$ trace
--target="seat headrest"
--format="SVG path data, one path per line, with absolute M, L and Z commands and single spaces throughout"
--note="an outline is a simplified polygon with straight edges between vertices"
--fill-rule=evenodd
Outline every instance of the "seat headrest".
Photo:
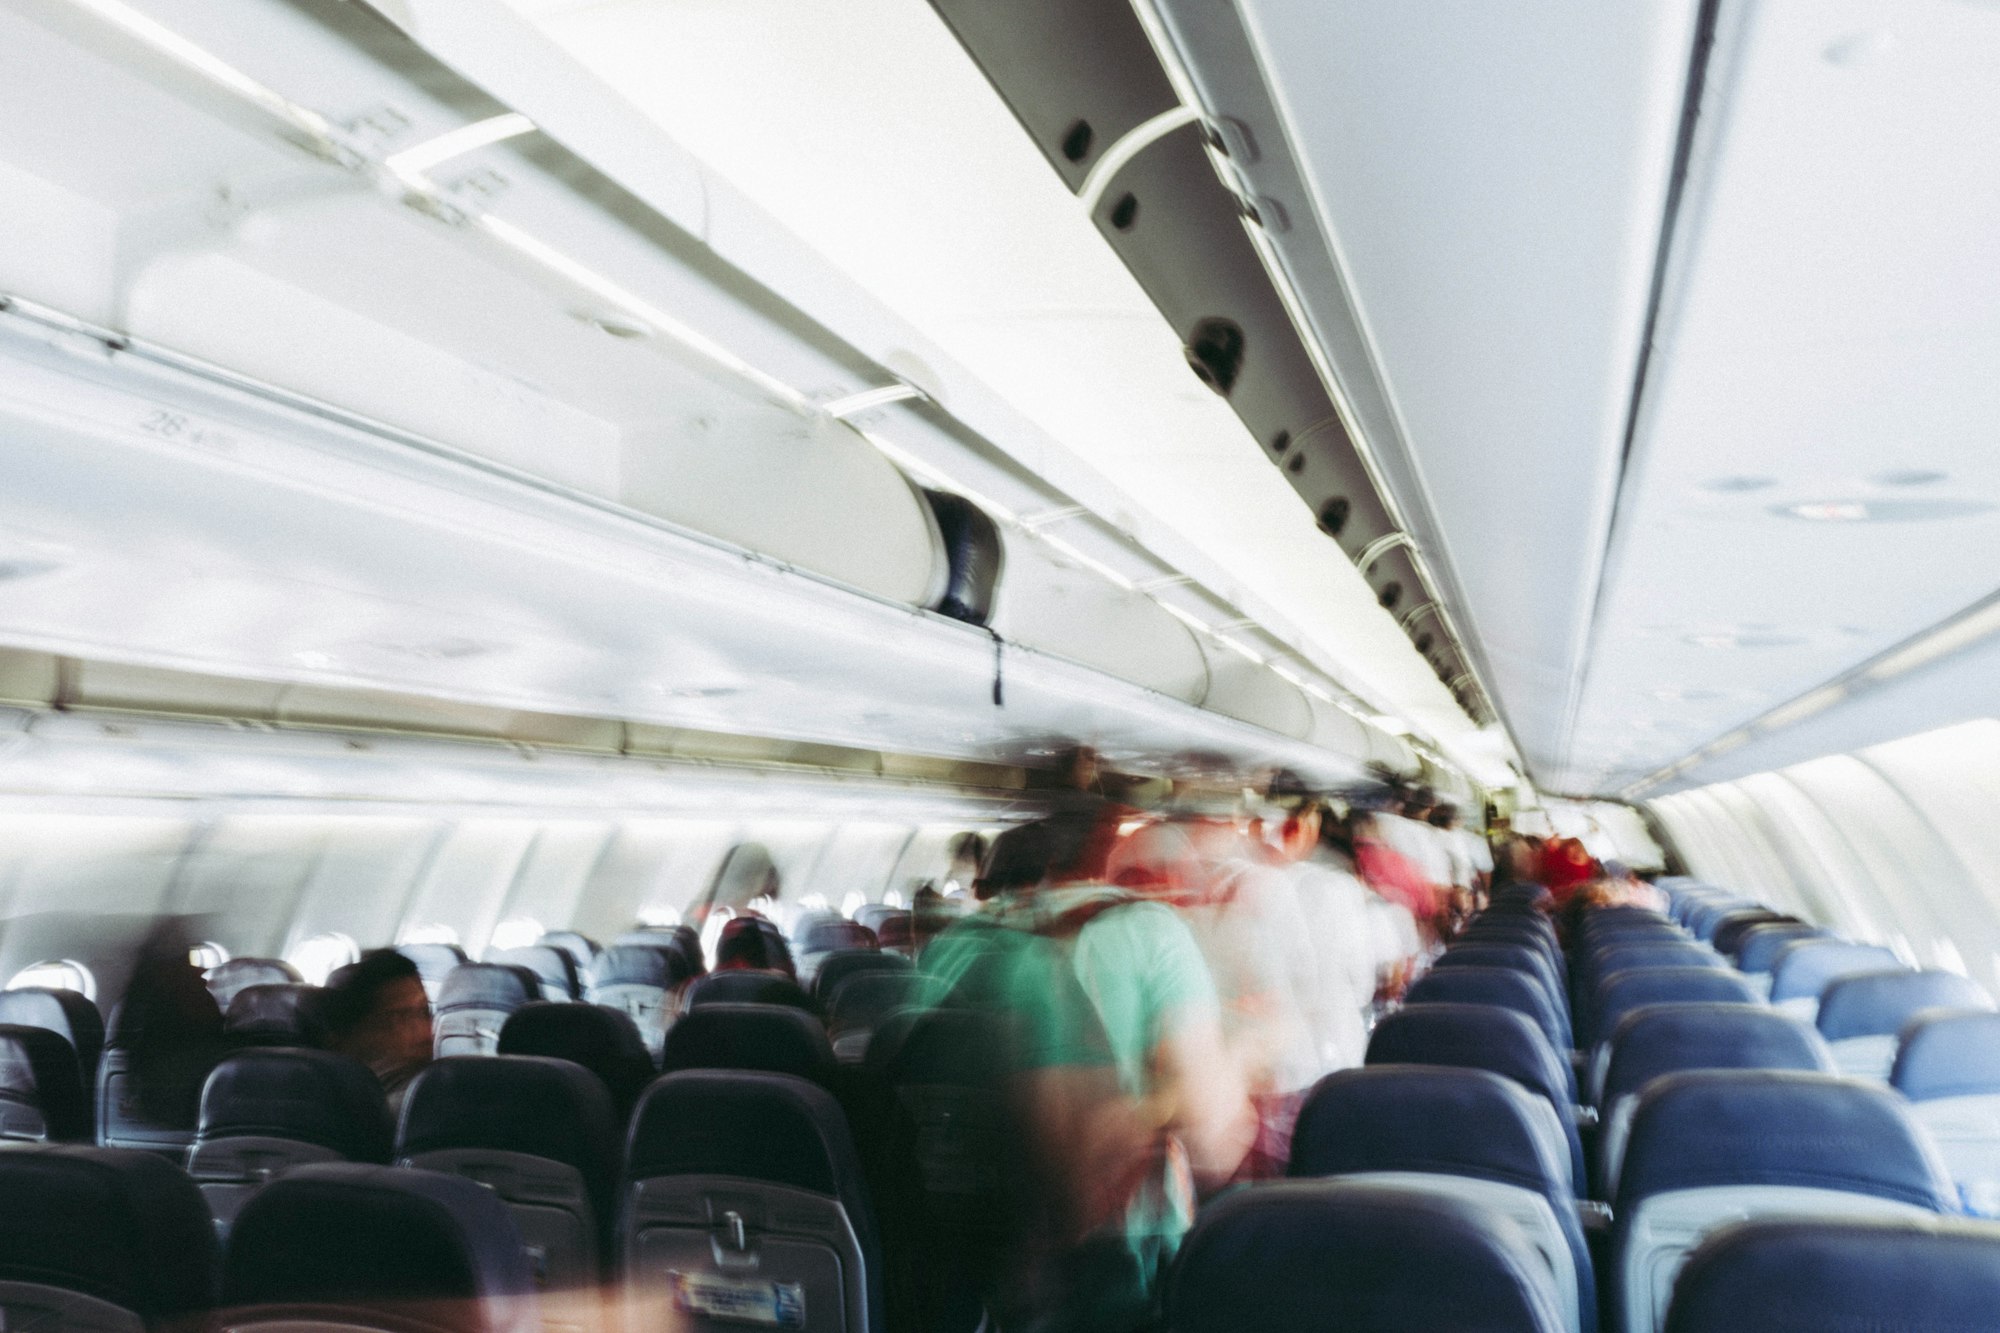
M 299 1166 L 252 1194 L 233 1224 L 223 1272 L 223 1303 L 231 1307 L 308 1305 L 390 1310 L 412 1303 L 459 1302 L 450 1325 L 473 1329 L 534 1327 L 532 1316 L 511 1298 L 532 1295 L 535 1281 L 518 1229 L 505 1202 L 475 1181 L 451 1174 L 348 1163 Z
M 1691 1069 L 1767 1069 L 1833 1073 L 1835 1066 L 1825 1043 L 1806 1025 L 1760 1003 L 1656 1003 L 1629 1011 L 1610 1035 L 1611 1054 L 1605 1077 L 1604 1102 L 1608 1105 L 1622 1096 L 1637 1092 L 1654 1078 Z
M 1739 1224 L 1711 1235 L 1697 1248 L 1676 1280 L 1666 1333 L 1719 1333 L 1723 1330 L 1756 1329 L 1763 1333 L 1813 1333 L 1836 1329 L 1891 1329 L 1906 1333 L 1949 1333 L 1993 1327 L 2000 1304 L 2000 1227 L 1955 1220 L 1776 1219 Z
M 1938 1211 L 1954 1208 L 1957 1194 L 1896 1093 L 1870 1081 L 1791 1071 L 1705 1069 L 1667 1075 L 1645 1086 L 1634 1113 L 1614 1211 L 1623 1220 L 1640 1200 L 1667 1191 L 1730 1185 L 1801 1186 L 1871 1195 Z
M 824 1088 L 793 1076 L 751 1071 L 703 1069 L 672 1072 L 651 1085 L 635 1111 L 627 1142 L 624 1179 L 629 1183 L 658 1177 L 704 1175 L 756 1180 L 841 1199 L 852 1207 L 865 1198 L 856 1152 L 841 1107 Z
M 578 991 L 578 975 L 573 961 L 566 952 L 552 946 L 540 944 L 500 950 L 489 950 L 484 962 L 524 968 L 538 977 L 543 984 L 559 989 L 566 998 L 574 998 Z
M 1365 1064 L 1423 1064 L 1482 1069 L 1513 1079 L 1558 1107 L 1570 1102 L 1568 1073 L 1541 1030 L 1525 1016 L 1510 1009 L 1478 1004 L 1429 1003 L 1412 1005 L 1382 1019 L 1371 1034 Z
M 876 938 L 873 932 L 857 923 L 836 916 L 826 919 L 816 920 L 805 927 L 800 935 L 799 950 L 800 954 L 827 954 L 844 950 L 875 950 Z
M 88 1141 L 92 1136 L 92 1107 L 90 1094 L 84 1088 L 75 1051 L 64 1038 L 44 1028 L 18 1025 L 0 1025 L 0 1091 L 38 1108 L 47 1138 L 59 1141 Z
M 1530 970 L 1537 974 L 1552 961 L 1548 952 L 1533 943 L 1505 941 L 1496 938 L 1462 937 L 1461 941 L 1450 946 L 1436 961 L 1434 966 L 1502 966 Z
M 251 984 L 237 992 L 225 1013 L 224 1030 L 246 1036 L 283 1036 L 296 1039 L 289 1044 L 314 1045 L 322 1041 L 325 1030 L 317 1009 L 325 993 L 302 983 Z
M 1745 908 L 1724 914 L 1715 923 L 1711 942 L 1718 951 L 1733 957 L 1743 935 L 1756 926 L 1772 923 L 1797 922 L 1797 918 L 1763 908 Z
M 1556 1009 L 1556 1003 L 1541 983 L 1530 975 L 1507 967 L 1462 966 L 1434 969 L 1416 981 L 1406 991 L 1405 1004 L 1409 1007 L 1438 1002 L 1500 1005 L 1531 1017 L 1552 1044 L 1559 1047 L 1565 1043 L 1564 1027 Z
M 73 1145 L 22 1145 L 0 1153 L 0 1280 L 57 1287 L 103 1300 L 157 1323 L 207 1310 L 214 1304 L 220 1260 L 214 1224 L 200 1190 L 183 1171 L 156 1153 Z
M 1889 1082 L 1911 1101 L 2000 1093 L 2000 1013 L 1978 1012 L 1918 1015 L 1903 1031 Z
M 1812 938 L 1832 938 L 1822 929 L 1803 923 L 1781 922 L 1768 922 L 1750 927 L 1738 937 L 1734 957 L 1738 969 L 1746 973 L 1769 973 L 1779 952 L 1787 945 L 1797 940 Z
M 819 1007 L 793 979 L 780 973 L 759 969 L 733 968 L 710 973 L 693 981 L 686 992 L 685 1004 L 688 1009 L 719 1003 L 787 1005 L 817 1014 Z
M 299 1048 L 270 1047 L 242 1050 L 221 1061 L 210 1074 L 202 1092 L 196 1143 L 248 1135 L 312 1143 L 359 1162 L 388 1162 L 392 1145 L 392 1122 L 381 1085 L 365 1064 L 332 1052 Z
M 924 986 L 924 979 L 913 971 L 866 971 L 850 974 L 838 984 L 830 996 L 829 1007 L 832 1023 L 843 1028 L 870 1027 L 897 1009 L 915 1003 Z
M 908 972 L 914 968 L 910 960 L 900 955 L 884 953 L 872 948 L 843 950 L 828 954 L 820 963 L 815 975 L 814 991 L 822 1001 L 830 998 L 835 988 L 847 978 L 861 972 L 874 971 Z
M 497 1009 L 510 1011 L 540 998 L 539 981 L 530 973 L 511 965 L 499 963 L 463 963 L 453 968 L 445 977 L 436 999 L 436 1011 L 442 1013 L 461 1008 Z
M 520 1008 L 508 1017 L 500 1031 L 497 1049 L 501 1055 L 543 1056 L 571 1061 L 595 1074 L 606 1086 L 621 1119 L 657 1072 L 643 1039 L 630 1016 L 619 1010 L 594 1004 L 537 1002 Z
M 74 1049 L 87 1083 L 93 1074 L 104 1045 L 105 1028 L 102 1016 L 94 1003 L 79 992 L 48 988 L 32 987 L 0 992 L 0 1024 L 42 1028 L 64 1038 Z
M 408 943 L 396 946 L 396 951 L 412 962 L 425 980 L 436 981 L 442 980 L 455 968 L 467 962 L 467 956 L 457 944 L 438 943 Z
M 614 944 L 598 957 L 592 973 L 592 984 L 599 987 L 615 985 L 644 985 L 670 989 L 694 974 L 679 952 L 660 944 Z
M 1775 1002 L 1796 998 L 1819 999 L 1831 981 L 1848 976 L 1909 968 L 1888 948 L 1842 941 L 1810 938 L 1794 941 L 1781 950 L 1773 962 L 1771 1000 Z
M 1661 1003 L 1694 1002 L 1757 1004 L 1763 997 L 1739 974 L 1709 967 L 1662 967 L 1625 970 L 1605 975 L 1599 980 L 1593 1008 L 1599 1032 L 1613 1031 L 1623 1016 L 1642 1006 Z
M 1552 1108 L 1509 1079 L 1482 1069 L 1383 1064 L 1340 1070 L 1323 1078 L 1307 1095 L 1296 1124 L 1287 1174 L 1294 1177 L 1336 1176 L 1366 1171 L 1421 1171 L 1467 1176 L 1523 1187 L 1545 1195 L 1567 1196 L 1571 1188 L 1566 1144 Z
M 1184 1242 L 1166 1285 L 1167 1325 L 1178 1333 L 1235 1333 L 1247 1329 L 1365 1329 L 1375 1333 L 1464 1330 L 1474 1333 L 1557 1333 L 1565 1324 L 1549 1266 L 1511 1221 L 1484 1207 L 1454 1198 L 1401 1191 L 1364 1182 L 1315 1180 L 1272 1183 L 1238 1190 L 1206 1206 Z
M 239 957 L 226 960 L 206 973 L 207 986 L 215 996 L 219 1005 L 226 1007 L 235 994 L 252 985 L 298 983 L 304 979 L 291 964 L 279 959 L 252 957 Z
M 1620 942 L 1593 949 L 1586 955 L 1592 976 L 1603 977 L 1615 972 L 1648 967 L 1703 967 L 1727 971 L 1730 965 L 1718 955 L 1702 946 L 1683 941 L 1652 941 L 1648 942 Z
M 537 943 L 562 950 L 569 956 L 578 969 L 579 975 L 586 974 L 601 950 L 597 943 L 581 933 L 572 931 L 551 931 L 543 934 Z
M 399 1159 L 444 1149 L 477 1148 L 522 1154 L 570 1165 L 579 1171 L 601 1200 L 614 1172 L 618 1121 L 607 1089 L 590 1071 L 566 1060 L 524 1055 L 451 1056 L 433 1062 L 414 1080 L 404 1102 L 395 1153 Z
M 836 1075 L 836 1065 L 829 1039 L 819 1021 L 801 1009 L 784 1005 L 717 1003 L 690 1009 L 667 1031 L 661 1066 L 667 1072 L 690 1069 L 758 1070 L 793 1075 L 828 1086 Z
M 1940 970 L 1914 971 L 1901 970 L 1845 976 L 1829 984 L 1823 993 L 1817 1016 L 1817 1028 L 1828 1041 L 1899 1033 L 1914 1015 L 1926 1009 L 1991 1010 L 1996 1006 L 1985 990 L 1961 975 Z

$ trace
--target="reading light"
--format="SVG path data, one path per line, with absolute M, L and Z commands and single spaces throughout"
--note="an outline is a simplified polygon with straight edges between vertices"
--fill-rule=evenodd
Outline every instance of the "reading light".
M 1810 521 L 1833 522 L 1867 521 L 1872 516 L 1868 505 L 1859 501 L 1818 501 L 1779 506 L 1777 512 L 1784 515 Z

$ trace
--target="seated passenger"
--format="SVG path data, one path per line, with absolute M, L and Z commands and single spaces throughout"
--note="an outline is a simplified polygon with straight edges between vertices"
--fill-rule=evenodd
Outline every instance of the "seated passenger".
M 188 953 L 193 937 L 180 920 L 167 920 L 156 926 L 142 947 L 126 992 L 117 1025 L 131 1054 L 131 1073 L 141 1111 L 146 1119 L 160 1125 L 193 1130 L 206 1076 L 235 1045 L 225 1032 L 223 1014 Z
M 410 1083 L 432 1060 L 434 1036 L 429 1001 L 416 965 L 394 949 L 371 950 L 330 982 L 321 1013 L 328 1035 L 328 1048 L 366 1064 L 382 1085 L 393 1113 L 398 1113 Z

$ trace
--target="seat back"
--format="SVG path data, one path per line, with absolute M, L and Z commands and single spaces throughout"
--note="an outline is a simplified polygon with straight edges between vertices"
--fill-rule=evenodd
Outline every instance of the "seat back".
M 230 1239 L 223 1267 L 221 1327 L 232 1330 L 377 1329 L 406 1333 L 533 1333 L 538 1329 L 532 1272 L 510 1211 L 496 1194 L 458 1175 L 346 1163 L 305 1166 L 268 1186 L 245 1206 Z
M 1560 1012 L 1557 1002 L 1532 975 L 1509 967 L 1460 966 L 1434 969 L 1409 986 L 1405 996 L 1406 1005 L 1440 1002 L 1500 1005 L 1531 1018 L 1558 1053 L 1571 1049 L 1567 1017 Z
M 65 1039 L 75 1051 L 81 1080 L 86 1089 L 94 1087 L 105 1036 L 103 1019 L 95 1004 L 79 992 L 41 987 L 25 987 L 0 992 L 0 1024 L 43 1028 Z
M 1609 1195 L 1615 1191 L 1638 1095 L 1652 1080 L 1666 1075 L 1700 1069 L 1769 1069 L 1824 1073 L 1836 1072 L 1830 1053 L 1816 1034 L 1802 1023 L 1762 1005 L 1688 1002 L 1646 1006 L 1629 1013 L 1607 1043 L 1608 1056 L 1601 1090 L 1600 1179 Z
M 1621 1326 L 1627 1333 L 1655 1333 L 1663 1326 L 1675 1274 L 1704 1236 L 1727 1223 L 1772 1216 L 1904 1218 L 1947 1211 L 1955 1196 L 1936 1157 L 1906 1113 L 1900 1097 L 1880 1085 L 1816 1073 L 1706 1070 L 1665 1076 L 1649 1085 L 1639 1098 L 1615 1203 L 1614 1269 Z
M 1909 970 L 1892 951 L 1881 947 L 1836 940 L 1809 938 L 1794 941 L 1779 952 L 1772 965 L 1771 1002 L 1788 1005 L 1788 1011 L 1811 1022 L 1816 1018 L 1818 1002 L 1827 986 L 1837 979 L 1848 976 L 1892 970 Z
M 1464 966 L 1494 966 L 1510 968 L 1534 976 L 1555 1000 L 1567 993 L 1555 954 L 1551 948 L 1524 939 L 1492 936 L 1478 937 L 1462 937 L 1435 960 L 1434 969 Z
M 400 1164 L 462 1175 L 494 1191 L 511 1209 L 541 1289 L 576 1290 L 593 1285 L 602 1278 L 615 1201 L 617 1123 L 609 1093 L 593 1074 L 569 1061 L 535 1056 L 501 1055 L 490 1057 L 450 1057 L 433 1063 L 413 1082 L 402 1112 L 395 1153 Z
M 1814 1333 L 1835 1329 L 1894 1329 L 1906 1333 L 1949 1333 L 1991 1326 L 2000 1307 L 2000 1228 L 1940 1219 L 1849 1219 L 1841 1220 L 1774 1220 L 1748 1223 L 1715 1233 L 1692 1255 L 1677 1282 L 1666 1326 L 1670 1333 L 1718 1333 L 1746 1328 L 1773 1333 Z
M 566 1002 L 580 998 L 582 991 L 581 978 L 575 962 L 567 952 L 551 945 L 540 944 L 515 948 L 486 951 L 484 962 L 524 968 L 537 978 L 540 990 L 538 998 L 552 1002 Z
M 92 1138 L 92 1107 L 80 1077 L 75 1053 L 66 1040 L 45 1028 L 0 1024 L 0 1140 L 87 1142 Z
M 684 1007 L 689 1010 L 706 1005 L 720 1003 L 786 1005 L 817 1015 L 821 1008 L 792 978 L 776 971 L 761 969 L 729 968 L 707 974 L 690 982 L 685 993 Z
M 851 974 L 834 990 L 829 999 L 829 1028 L 837 1057 L 846 1062 L 861 1059 L 874 1031 L 890 1014 L 917 1001 L 923 986 L 923 979 L 913 971 L 865 971 Z
M 640 1302 L 658 1301 L 698 1315 L 743 1319 L 816 1333 L 867 1333 L 882 1326 L 881 1256 L 873 1216 L 845 1118 L 830 1093 L 800 1078 L 762 1072 L 686 1070 L 668 1074 L 650 1088 L 635 1112 L 627 1144 L 620 1264 L 627 1295 Z
M 1761 925 L 1777 923 L 1801 924 L 1796 917 L 1764 908 L 1746 908 L 1724 914 L 1716 924 L 1711 941 L 1717 951 L 1734 958 L 1743 936 L 1750 930 Z
M 601 950 L 599 945 L 587 936 L 575 931 L 551 931 L 546 933 L 536 942 L 561 950 L 569 956 L 575 966 L 579 980 L 588 977 Z
M 825 956 L 820 962 L 814 978 L 814 994 L 824 1004 L 841 983 L 854 974 L 871 970 L 910 971 L 913 967 L 908 959 L 896 954 L 886 954 L 872 948 L 835 951 Z
M 325 1028 L 316 1010 L 325 992 L 302 983 L 276 983 L 247 986 L 237 992 L 225 1011 L 224 1028 L 240 1044 L 312 1046 L 324 1044 Z
M 495 1054 L 500 1030 L 509 1014 L 540 997 L 540 981 L 527 971 L 503 963 L 466 963 L 454 968 L 446 977 L 436 996 L 434 1049 L 437 1056 Z
M 499 1054 L 549 1057 L 571 1061 L 594 1073 L 609 1091 L 618 1123 L 623 1125 L 642 1090 L 658 1072 L 634 1023 L 625 1012 L 605 1006 L 583 1003 L 555 1004 L 540 1002 L 525 1006 L 508 1017 L 498 1041 Z
M 347 1057 L 321 1050 L 272 1047 L 243 1050 L 219 1062 L 204 1086 L 196 1135 L 188 1155 L 188 1172 L 200 1186 L 224 1235 L 246 1200 L 265 1183 L 303 1165 L 341 1160 L 387 1163 L 393 1143 L 392 1121 L 381 1086 L 367 1067 Z
M 252 957 L 239 957 L 226 960 L 205 973 L 206 984 L 218 1007 L 225 1012 L 237 993 L 252 985 L 301 983 L 303 978 L 292 965 L 280 959 Z
M 1590 1007 L 1594 1028 L 1587 1094 L 1592 1103 L 1600 1102 L 1610 1053 L 1608 1039 L 1626 1015 L 1644 1006 L 1665 1003 L 1762 1003 L 1762 997 L 1753 985 L 1739 974 L 1709 967 L 1649 967 L 1613 973 L 1601 979 Z
M 621 1011 L 632 1020 L 653 1060 L 657 1061 L 672 1014 L 674 988 L 696 974 L 681 953 L 661 942 L 642 944 L 615 944 L 600 954 L 585 996 L 591 1002 Z
M 1985 1012 L 1921 1013 L 1903 1030 L 1889 1083 L 1910 1100 L 1912 1115 L 1932 1136 L 1968 1210 L 1983 1217 L 2000 1217 L 2000 1014 Z
M 1555 1333 L 1564 1328 L 1560 1294 L 1541 1259 L 1507 1218 L 1471 1201 L 1344 1180 L 1298 1180 L 1234 1192 L 1204 1209 L 1173 1263 L 1166 1289 L 1167 1326 L 1177 1333 L 1309 1333 L 1329 1329 L 1367 1330 L 1371 1333 Z
M 160 1153 L 181 1164 L 194 1137 L 199 1095 L 187 1099 L 184 1119 L 162 1120 L 149 1113 L 141 1085 L 142 1073 L 135 1065 L 132 1046 L 138 1038 L 131 1013 L 122 1005 L 112 1010 L 98 1072 L 95 1121 L 99 1146 L 146 1150 Z M 188 1073 L 206 1076 L 203 1064 L 220 1058 L 224 1051 L 218 1046 L 194 1063 Z M 221 1018 L 219 1011 L 214 1018 L 219 1029 Z
M 1737 937 L 1734 960 L 1738 969 L 1747 974 L 1769 974 L 1778 955 L 1785 946 L 1797 940 L 1832 937 L 1821 928 L 1803 922 L 1767 921 L 1750 927 Z
M 688 1010 L 668 1033 L 661 1062 L 664 1073 L 693 1069 L 754 1070 L 794 1075 L 824 1086 L 833 1086 L 837 1067 L 826 1031 L 815 1018 L 799 1009 L 784 1005 L 715 1003 Z
M 1294 1178 L 1341 1176 L 1388 1184 L 1410 1184 L 1409 1178 L 1447 1177 L 1446 1188 L 1478 1198 L 1513 1219 L 1550 1266 L 1560 1295 L 1566 1329 L 1594 1327 L 1597 1307 L 1594 1275 L 1571 1184 L 1565 1141 L 1552 1108 L 1512 1081 L 1483 1070 L 1419 1066 L 1378 1065 L 1328 1074 L 1308 1093 L 1296 1125 L 1287 1174 Z
M 1570 1093 L 1571 1073 L 1567 1061 L 1560 1058 L 1536 1025 L 1524 1015 L 1496 1006 L 1448 1003 L 1410 1005 L 1378 1022 L 1370 1038 L 1364 1064 L 1417 1064 L 1482 1069 L 1510 1078 L 1551 1105 L 1561 1126 L 1570 1161 L 1573 1187 L 1582 1188 L 1587 1176 Z
M 48 1333 L 131 1333 L 192 1318 L 213 1306 L 221 1260 L 215 1234 L 200 1193 L 182 1172 L 156 1154 L 86 1146 L 17 1145 L 0 1152 L 0 1309 L 6 1312 L 8 1326 Z
M 1830 983 L 1823 992 L 1816 1020 L 1817 1028 L 1829 1044 L 1841 1072 L 1886 1080 L 1896 1056 L 1899 1033 L 1916 1014 L 1928 1009 L 1992 1011 L 1995 1003 L 1985 990 L 1961 975 L 1941 970 L 1898 970 L 1845 976 Z
M 427 994 L 435 1006 L 443 983 L 453 970 L 468 961 L 465 953 L 458 945 L 441 943 L 408 943 L 396 946 L 396 951 L 406 957 L 417 967 L 421 981 Z

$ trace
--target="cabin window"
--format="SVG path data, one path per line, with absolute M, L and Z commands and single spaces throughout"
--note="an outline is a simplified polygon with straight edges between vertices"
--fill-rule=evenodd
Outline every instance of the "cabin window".
M 867 897 L 859 890 L 851 890 L 844 898 L 841 907 L 841 914 L 851 920 L 860 909 L 867 905 Z
M 351 937 L 336 931 L 313 936 L 299 943 L 286 955 L 286 959 L 310 985 L 323 986 L 334 969 L 359 960 L 359 948 Z
M 73 991 L 95 1001 L 97 988 L 94 977 L 89 968 L 77 961 L 69 959 L 59 959 L 39 962 L 21 970 L 7 982 L 6 989 L 11 990 L 33 987 Z
M 398 941 L 399 944 L 439 944 L 456 946 L 461 943 L 459 932 L 449 925 L 436 922 L 403 930 Z
M 670 929 L 683 923 L 683 918 L 679 910 L 669 905 L 658 905 L 642 908 L 637 915 L 637 923 L 645 928 Z
M 536 944 L 546 932 L 542 924 L 532 917 L 517 916 L 502 921 L 494 927 L 489 942 L 489 949 L 500 950 L 527 947 Z
M 213 941 L 205 941 L 190 948 L 188 956 L 190 964 L 206 973 L 228 961 L 231 955 L 225 947 Z
M 896 909 L 902 909 L 906 905 L 903 893 L 898 889 L 891 888 L 885 892 L 881 901 L 884 905 Z

